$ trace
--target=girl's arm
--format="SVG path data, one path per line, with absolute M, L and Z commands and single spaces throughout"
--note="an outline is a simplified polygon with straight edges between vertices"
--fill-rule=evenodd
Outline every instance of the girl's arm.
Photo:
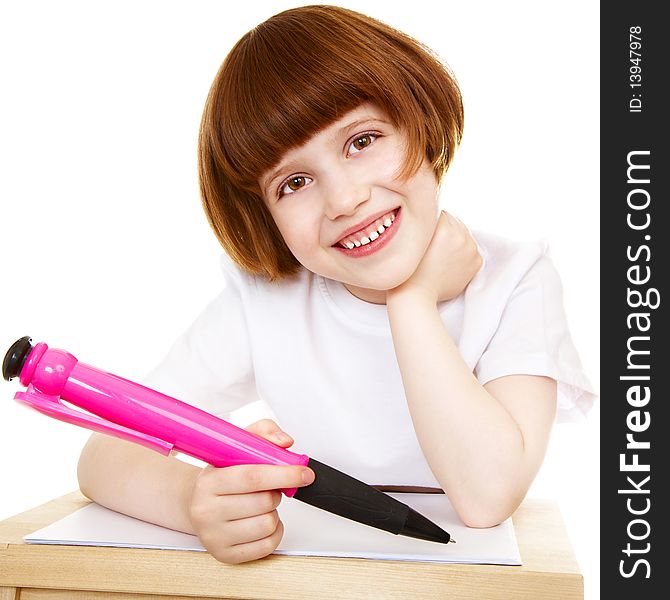
M 387 294 L 387 306 L 397 360 L 399 364 L 409 408 L 421 447 L 431 468 L 459 515 L 467 525 L 481 527 L 496 525 L 513 513 L 523 499 L 543 460 L 555 415 L 556 405 L 556 383 L 552 379 L 527 375 L 513 375 L 499 378 L 482 386 L 464 361 L 440 318 L 436 302 L 454 297 L 465 287 L 482 264 L 475 243 L 465 226 L 454 218 L 443 212 L 430 246 L 417 270 L 409 280 Z
M 284 530 L 276 509 L 282 496 L 278 489 L 306 486 L 314 481 L 314 473 L 304 466 L 238 465 L 222 468 L 207 467 L 203 469 L 170 456 L 166 457 L 137 444 L 96 433 L 88 441 L 79 460 L 78 475 L 81 490 L 86 496 L 102 505 L 122 513 L 176 530 L 197 535 L 204 546 L 218 561 L 229 563 L 239 563 L 257 559 L 272 553 L 281 540 Z M 251 425 L 248 430 L 282 447 L 290 447 L 294 441 L 272 421 L 266 419 Z
M 89 439 L 83 450 L 78 463 L 78 477 L 80 489 L 85 496 L 110 509 L 159 525 L 191 534 L 195 533 L 189 518 L 190 497 L 200 468 L 169 456 L 163 456 L 154 451 L 134 443 L 95 432 Z

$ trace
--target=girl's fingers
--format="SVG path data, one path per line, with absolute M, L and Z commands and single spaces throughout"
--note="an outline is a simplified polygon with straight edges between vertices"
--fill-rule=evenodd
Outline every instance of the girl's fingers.
M 263 491 L 286 489 L 301 487 L 311 484 L 314 480 L 315 476 L 313 471 L 307 467 L 290 465 L 291 466 L 265 465 L 255 464 L 253 465 L 237 465 L 220 468 L 209 466 L 204 469 L 200 476 L 200 488 L 203 492 L 214 495 L 245 494 Z
M 289 447 L 293 444 L 294 440 L 279 427 L 276 422 L 270 419 L 263 419 L 252 424 L 247 427 L 246 430 L 275 444 L 285 448 Z
M 235 495 L 219 496 L 218 501 L 218 511 L 221 515 L 221 520 L 230 521 L 251 518 L 275 511 L 281 502 L 282 496 L 281 492 L 275 490 L 270 491 L 259 492 L 241 495 Z
M 225 524 L 225 533 L 227 542 L 231 546 L 253 542 L 264 539 L 273 535 L 280 523 L 280 519 L 277 510 L 262 515 L 230 521 Z
M 275 530 L 269 536 L 251 541 L 241 543 L 227 547 L 220 552 L 211 552 L 217 560 L 228 563 L 237 564 L 262 558 L 273 552 L 277 547 L 281 541 L 284 530 L 283 523 L 279 520 Z

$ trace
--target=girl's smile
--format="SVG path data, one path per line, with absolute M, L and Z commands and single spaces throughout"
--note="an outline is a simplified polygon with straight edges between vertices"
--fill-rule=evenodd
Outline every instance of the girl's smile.
M 400 220 L 400 208 L 386 212 L 365 225 L 360 227 L 356 226 L 350 228 L 344 236 L 333 246 L 345 254 L 352 257 L 361 257 L 368 256 L 385 246 L 393 237 L 398 228 Z M 348 232 L 354 230 L 352 234 Z
M 289 249 L 303 266 L 312 272 L 343 283 L 355 295 L 370 302 L 385 303 L 386 291 L 400 285 L 412 275 L 430 243 L 438 218 L 438 182 L 427 160 L 412 176 L 402 179 L 398 176 L 405 164 L 405 135 L 391 123 L 383 110 L 366 102 L 317 133 L 304 144 L 287 151 L 278 165 L 262 177 L 260 183 L 266 204 Z

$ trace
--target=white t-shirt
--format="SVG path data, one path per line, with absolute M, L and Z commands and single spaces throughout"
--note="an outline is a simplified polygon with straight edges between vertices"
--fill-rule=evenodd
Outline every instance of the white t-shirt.
M 394 351 L 386 306 L 367 303 L 350 294 L 342 284 L 303 270 L 294 278 L 274 283 L 243 273 L 224 255 L 222 262 L 226 287 L 176 343 L 164 361 L 144 380 L 146 385 L 225 418 L 230 411 L 260 399 L 269 405 L 281 427 L 295 438 L 294 449 L 371 484 L 439 486 L 423 456 L 413 428 Z M 545 244 L 538 242 L 520 244 L 487 234 L 475 233 L 485 263 L 462 295 L 439 306 L 443 323 L 481 384 L 509 374 L 545 375 L 558 381 L 558 420 L 573 420 L 586 412 L 595 398 L 569 334 L 562 303 L 562 290 L 558 274 L 547 256 Z

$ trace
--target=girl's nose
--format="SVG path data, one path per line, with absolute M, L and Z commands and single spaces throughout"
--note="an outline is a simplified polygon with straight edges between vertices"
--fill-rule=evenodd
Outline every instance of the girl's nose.
M 330 184 L 326 197 L 326 206 L 325 211 L 326 215 L 329 219 L 334 220 L 338 217 L 343 216 L 350 216 L 356 213 L 359 207 L 370 199 L 371 191 L 370 186 L 363 181 L 349 177 Z

